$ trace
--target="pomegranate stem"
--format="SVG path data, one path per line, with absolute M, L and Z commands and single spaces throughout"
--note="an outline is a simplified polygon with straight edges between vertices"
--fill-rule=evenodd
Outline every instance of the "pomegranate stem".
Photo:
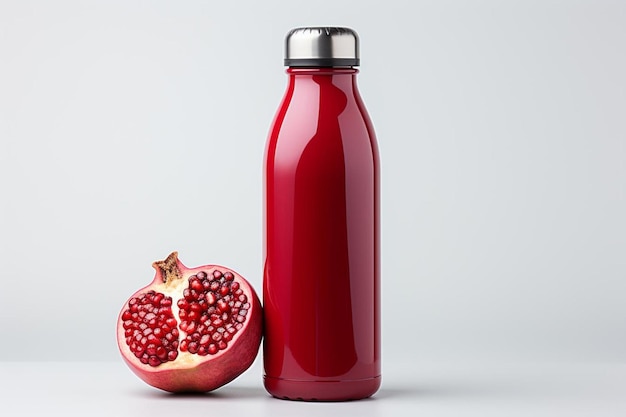
M 157 261 L 153 263 L 153 267 L 160 272 L 163 282 L 167 283 L 173 280 L 181 278 L 181 274 L 180 270 L 178 266 L 178 253 L 174 250 L 164 261 Z

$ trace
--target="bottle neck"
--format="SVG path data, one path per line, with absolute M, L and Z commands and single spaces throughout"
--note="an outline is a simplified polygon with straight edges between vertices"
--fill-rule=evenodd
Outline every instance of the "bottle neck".
M 289 80 L 290 84 L 311 82 L 315 82 L 321 86 L 328 85 L 340 89 L 346 93 L 357 90 L 356 76 L 360 70 L 352 67 L 314 67 L 308 68 L 294 67 L 290 67 L 285 71 L 289 76 Z

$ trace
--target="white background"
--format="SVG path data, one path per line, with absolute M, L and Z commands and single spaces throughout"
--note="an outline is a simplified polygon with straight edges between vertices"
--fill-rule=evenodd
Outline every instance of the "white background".
M 283 37 L 291 27 L 303 25 L 347 25 L 359 31 L 362 44 L 361 90 L 378 133 L 382 162 L 383 292 L 384 360 L 388 367 L 406 360 L 626 361 L 626 70 L 626 3 L 622 1 L 338 1 L 4 1 L 0 2 L 0 354 L 2 360 L 120 360 L 115 341 L 115 319 L 127 296 L 153 279 L 152 262 L 177 249 L 188 267 L 214 262 L 230 266 L 248 278 L 260 293 L 262 262 L 262 162 L 266 134 L 287 82 L 282 64 Z

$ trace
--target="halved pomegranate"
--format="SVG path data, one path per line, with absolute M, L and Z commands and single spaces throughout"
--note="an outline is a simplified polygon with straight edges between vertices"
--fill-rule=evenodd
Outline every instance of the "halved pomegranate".
M 209 265 L 189 269 L 178 260 L 177 252 L 173 252 L 165 260 L 152 263 L 157 272 L 151 284 L 132 295 L 122 309 L 117 322 L 117 340 L 122 357 L 134 373 L 150 385 L 171 392 L 197 391 L 204 392 L 215 389 L 231 381 L 245 371 L 252 363 L 257 355 L 262 335 L 262 307 L 257 295 L 249 283 L 233 270 L 217 265 Z

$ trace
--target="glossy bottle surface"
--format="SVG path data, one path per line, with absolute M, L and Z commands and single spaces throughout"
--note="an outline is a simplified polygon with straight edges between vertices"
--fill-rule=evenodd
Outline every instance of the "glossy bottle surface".
M 266 390 L 278 398 L 313 400 L 345 400 L 369 397 L 380 387 L 379 208 L 378 150 L 373 128 L 357 89 L 356 78 L 357 70 L 352 68 L 288 68 L 289 86 L 270 132 L 265 157 L 265 257 L 263 290 L 265 318 L 264 357 Z

